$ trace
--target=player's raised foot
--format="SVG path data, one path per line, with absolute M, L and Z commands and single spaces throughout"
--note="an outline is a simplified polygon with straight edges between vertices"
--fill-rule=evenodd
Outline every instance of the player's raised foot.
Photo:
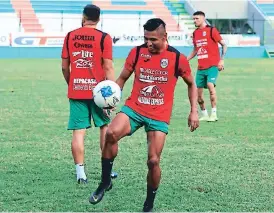
M 111 183 L 107 185 L 101 182 L 98 187 L 91 195 L 89 199 L 89 201 L 90 203 L 95 205 L 96 204 L 100 202 L 103 198 L 106 191 L 108 191 L 112 189 L 112 182 L 109 182 Z
M 118 177 L 118 173 L 114 172 L 111 173 L 111 178 L 114 179 Z
M 214 122 L 218 121 L 217 114 L 213 113 L 215 114 L 211 114 L 211 115 L 207 121 L 210 122 Z
M 208 121 L 209 120 L 209 116 L 207 115 L 208 116 L 203 116 L 198 120 L 201 121 Z
M 83 178 L 78 178 L 80 179 L 77 179 L 78 184 L 87 184 L 88 182 L 88 180 Z
M 147 202 L 145 202 L 143 208 L 143 212 L 153 212 L 153 204 L 151 204 Z

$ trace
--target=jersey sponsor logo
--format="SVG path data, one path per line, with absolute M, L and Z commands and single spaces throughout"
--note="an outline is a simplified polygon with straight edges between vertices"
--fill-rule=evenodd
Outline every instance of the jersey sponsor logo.
M 208 54 L 207 50 L 202 47 L 200 47 L 197 52 L 197 58 L 199 59 L 203 59 L 208 58 Z
M 76 68 L 92 68 L 93 66 L 92 57 L 93 59 L 93 52 L 82 50 L 80 51 L 78 51 L 72 52 L 73 57 L 78 57 L 76 56 L 80 57 L 79 56 L 81 57 L 79 58 L 72 63 L 76 64 Z
M 95 41 L 95 36 L 81 35 L 75 35 L 72 40 L 74 41 L 78 40 L 85 41 Z
M 148 58 L 143 60 L 145 61 L 143 62 L 147 62 L 151 60 Z
M 92 44 L 88 44 L 76 42 L 72 45 L 74 45 L 74 47 L 78 49 L 79 48 L 93 48 L 93 45 Z
M 168 59 L 161 59 L 161 66 L 162 68 L 166 68 L 168 65 Z
M 80 78 L 75 78 L 73 81 L 73 90 L 93 90 L 97 83 L 98 82 L 94 79 Z
M 152 83 L 166 83 L 168 80 L 168 76 L 167 78 L 168 72 L 164 70 L 159 70 L 155 69 L 145 68 L 141 67 L 140 70 L 139 80 L 143 82 Z
M 200 39 L 196 41 L 196 46 L 199 47 L 203 46 L 207 46 L 208 43 L 206 38 L 204 39 Z
M 76 78 L 72 81 L 75 83 L 88 84 L 96 84 L 97 83 L 95 79 L 80 78 Z
M 167 78 L 168 72 L 164 70 L 160 70 L 145 68 L 141 67 L 140 69 L 140 73 L 139 80 L 143 82 L 150 83 L 166 83 L 168 80 L 168 76 Z
M 164 94 L 162 90 L 156 85 L 152 85 L 145 87 L 142 90 L 141 88 L 138 99 L 138 102 L 142 104 L 155 106 L 156 105 L 163 105 L 164 103 Z
M 80 51 L 72 52 L 73 57 L 75 57 L 81 55 L 81 58 L 92 58 L 93 56 L 93 52 L 82 50 Z
M 152 56 L 149 54 L 145 54 L 141 53 L 140 57 L 141 55 L 141 57 L 150 59 Z
M 80 58 L 78 59 L 72 63 L 76 64 L 76 68 L 92 68 L 93 66 L 93 62 L 90 61 L 85 59 Z

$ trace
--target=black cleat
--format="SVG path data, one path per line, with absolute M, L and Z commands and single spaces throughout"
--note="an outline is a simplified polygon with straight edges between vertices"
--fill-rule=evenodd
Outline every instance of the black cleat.
M 153 212 L 153 204 L 149 204 L 146 202 L 145 201 L 143 208 L 143 212 Z
M 96 190 L 97 191 L 93 192 L 89 199 L 89 202 L 94 205 L 98 203 L 103 199 L 105 192 L 111 190 L 113 185 L 112 186 L 112 182 L 111 181 L 109 185 L 105 185 L 102 183 L 100 183 L 100 184 Z
M 114 179 L 118 177 L 118 173 L 114 172 L 112 172 L 111 175 L 111 179 Z
M 87 184 L 88 182 L 88 180 L 86 179 L 80 178 L 77 180 L 78 184 Z

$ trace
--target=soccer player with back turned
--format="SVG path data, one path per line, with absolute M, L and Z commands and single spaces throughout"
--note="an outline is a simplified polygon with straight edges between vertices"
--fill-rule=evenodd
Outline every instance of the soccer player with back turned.
M 147 164 L 148 168 L 147 181 L 147 194 L 143 209 L 144 212 L 152 211 L 157 190 L 159 186 L 161 177 L 160 160 L 161 153 L 164 146 L 172 111 L 175 86 L 179 77 L 182 77 L 188 87 L 188 92 L 190 104 L 190 113 L 188 119 L 188 123 L 190 131 L 194 131 L 199 125 L 197 106 L 197 88 L 194 81 L 189 64 L 185 56 L 173 47 L 169 46 L 167 42 L 167 35 L 164 21 L 158 18 L 148 20 L 144 26 L 144 38 L 145 42 L 143 45 L 133 48 L 130 52 L 126 60 L 124 68 L 116 82 L 122 89 L 126 82 L 133 73 L 135 77 L 131 94 L 124 105 L 121 110 L 112 121 L 106 133 L 106 140 L 102 155 L 102 170 L 101 181 L 97 189 L 91 195 L 89 199 L 90 203 L 95 204 L 101 201 L 106 191 L 112 189 L 112 184 L 110 176 L 114 160 L 118 152 L 118 141 L 123 137 L 132 135 L 139 128 L 144 127 L 147 135 L 148 155 Z
M 84 140 L 86 129 L 91 128 L 91 117 L 95 126 L 100 128 L 100 147 L 103 149 L 106 130 L 110 120 L 109 115 L 106 111 L 99 108 L 94 102 L 92 98 L 92 90 L 99 82 L 106 79 L 115 81 L 115 79 L 112 58 L 112 39 L 108 34 L 96 29 L 96 27 L 100 19 L 100 8 L 94 5 L 88 5 L 83 9 L 82 27 L 74 30 L 68 33 L 65 38 L 62 53 L 62 69 L 64 77 L 68 85 L 68 95 L 70 106 L 70 113 L 68 125 L 68 130 L 73 130 L 71 147 L 76 169 L 77 183 L 87 183 L 87 178 L 84 169 Z
M 213 122 L 218 120 L 217 113 L 217 98 L 215 86 L 216 86 L 216 81 L 218 76 L 218 72 L 224 69 L 224 59 L 227 49 L 225 42 L 220 35 L 217 29 L 206 24 L 205 14 L 201 11 L 198 11 L 193 14 L 194 23 L 197 28 L 193 34 L 193 40 L 194 48 L 190 55 L 188 56 L 188 60 L 190 60 L 197 55 L 198 61 L 198 70 L 196 76 L 196 82 L 198 89 L 198 101 L 202 114 L 200 121 L 206 121 Z M 210 117 L 209 116 L 205 106 L 203 95 L 203 88 L 208 88 L 210 94 L 210 98 L 212 109 Z M 218 44 L 222 45 L 222 52 L 221 59 L 219 51 Z

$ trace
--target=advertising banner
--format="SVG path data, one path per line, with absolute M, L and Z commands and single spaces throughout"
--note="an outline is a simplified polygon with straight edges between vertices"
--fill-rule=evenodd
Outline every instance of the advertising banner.
M 11 43 L 13 47 L 63 47 L 64 39 L 66 35 L 65 33 L 39 33 L 34 34 L 26 33 L 11 33 Z M 229 47 L 239 47 L 256 46 L 260 46 L 260 37 L 256 35 L 239 35 L 241 34 L 234 35 L 228 34 L 224 34 L 220 36 L 222 36 L 226 43 Z M 136 46 L 140 45 L 144 43 L 144 37 L 143 33 L 140 33 L 129 33 L 115 34 L 111 34 L 113 41 L 113 46 Z M 174 46 L 192 46 L 192 41 L 191 34 L 186 34 L 179 32 L 168 32 L 168 41 L 169 45 Z M 0 46 L 4 45 L 9 46 L 10 42 L 9 35 L 2 35 L 0 38 Z
M 65 34 L 63 33 L 35 33 L 12 33 L 11 38 L 11 42 L 13 47 L 62 47 L 64 42 Z

